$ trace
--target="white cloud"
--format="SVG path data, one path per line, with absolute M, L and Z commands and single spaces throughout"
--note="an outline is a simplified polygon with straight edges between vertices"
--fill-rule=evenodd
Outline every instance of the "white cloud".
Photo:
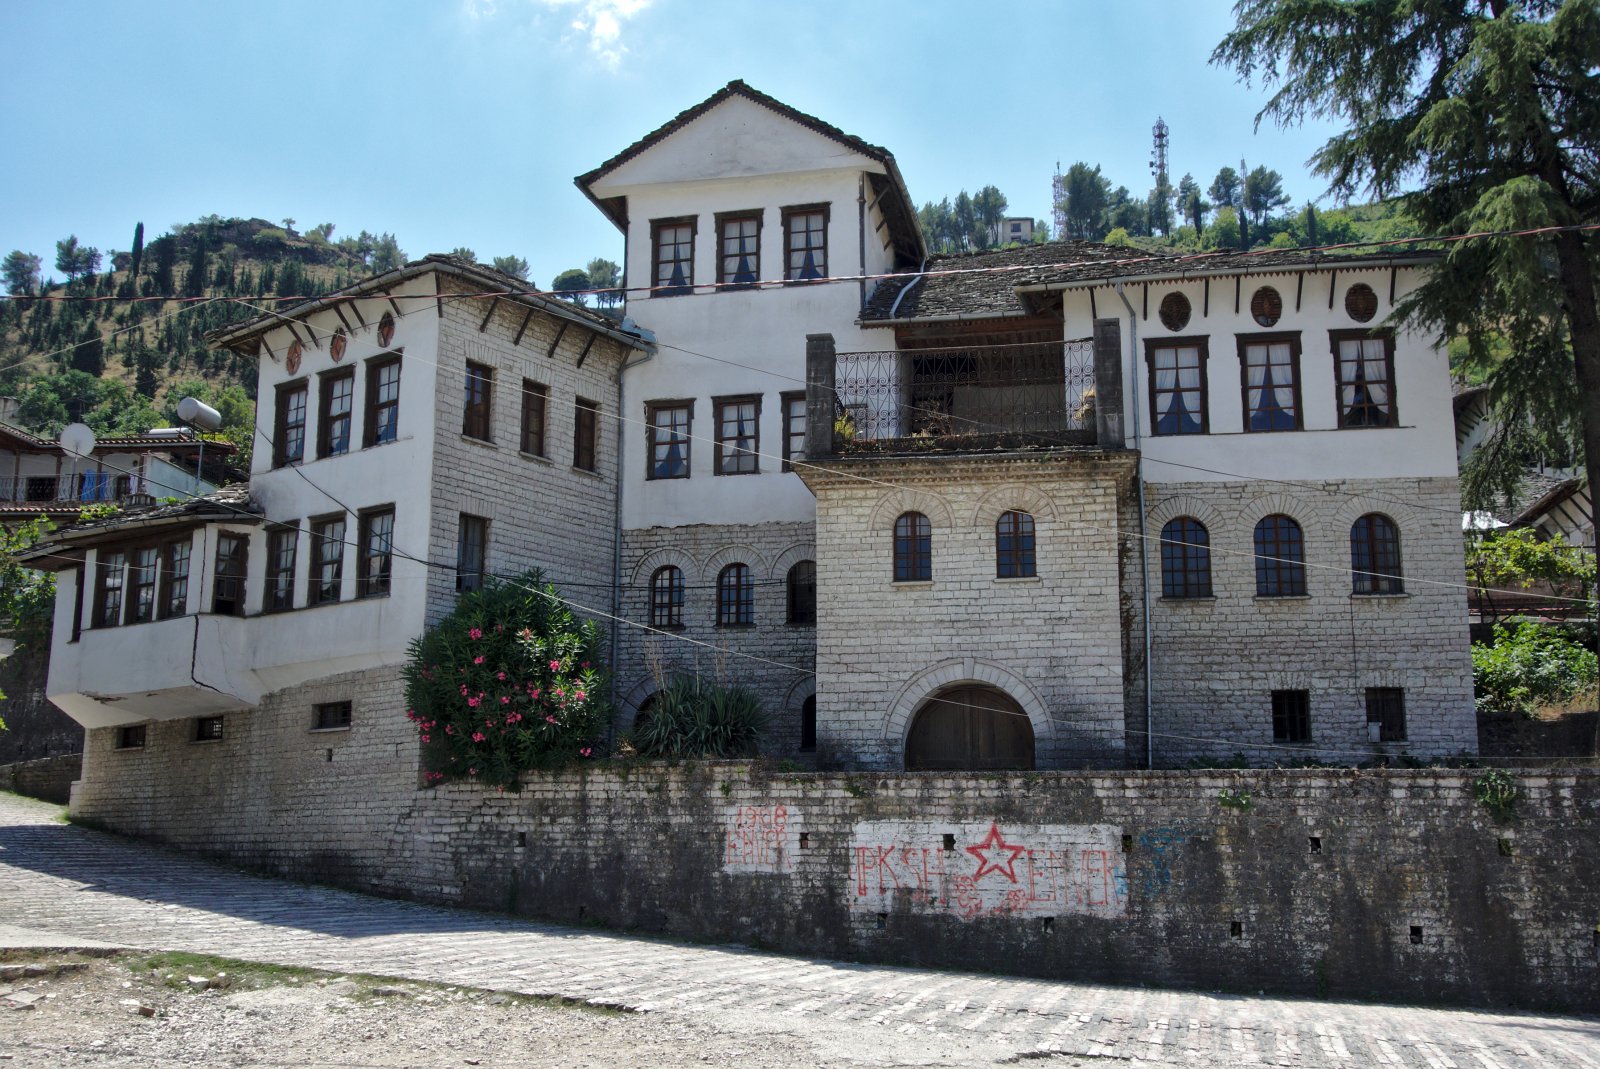
M 537 0 L 550 9 L 577 9 L 569 25 L 578 37 L 586 40 L 588 49 L 609 69 L 615 70 L 628 50 L 621 40 L 624 24 L 650 6 L 654 0 Z M 481 4 L 492 4 L 494 0 L 472 0 Z

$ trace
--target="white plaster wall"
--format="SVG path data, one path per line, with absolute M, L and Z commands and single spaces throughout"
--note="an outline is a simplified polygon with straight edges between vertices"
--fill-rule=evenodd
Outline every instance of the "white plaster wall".
M 1130 352 L 1128 316 L 1113 288 L 1100 288 L 1095 292 L 1095 309 L 1100 317 L 1116 316 L 1122 323 L 1124 351 L 1124 417 L 1131 447 L 1135 414 L 1143 431 L 1144 476 L 1154 482 L 1230 481 L 1244 479 L 1316 480 L 1330 478 L 1448 477 L 1458 472 L 1447 352 L 1428 338 L 1410 330 L 1396 333 L 1395 364 L 1398 428 L 1338 429 L 1336 371 L 1328 331 L 1381 326 L 1392 311 L 1389 269 L 1341 270 L 1305 274 L 1299 312 L 1295 311 L 1298 272 L 1252 275 L 1244 278 L 1236 315 L 1234 279 L 1211 278 L 1208 314 L 1203 281 L 1150 283 L 1146 318 L 1143 283 L 1124 287 L 1137 318 L 1138 345 Z M 1243 397 L 1236 335 L 1297 330 L 1301 335 L 1302 431 L 1244 433 Z M 1174 336 L 1210 335 L 1209 358 L 1206 365 L 1210 434 L 1150 437 L 1149 380 L 1145 358 L 1145 341 Z M 1275 287 L 1284 301 L 1284 313 L 1275 327 L 1261 328 L 1249 314 L 1250 296 L 1264 284 Z M 1360 281 L 1370 286 L 1380 299 L 1376 317 L 1368 325 L 1355 322 L 1344 311 L 1345 291 Z M 1092 320 L 1087 291 L 1068 291 L 1065 303 L 1067 337 L 1089 336 Z M 1157 314 L 1163 296 L 1182 291 L 1193 307 L 1189 324 L 1177 332 L 1167 330 Z M 1416 283 L 1414 271 L 1401 270 L 1395 295 L 1401 299 Z M 1329 306 L 1330 279 L 1335 290 L 1332 310 Z

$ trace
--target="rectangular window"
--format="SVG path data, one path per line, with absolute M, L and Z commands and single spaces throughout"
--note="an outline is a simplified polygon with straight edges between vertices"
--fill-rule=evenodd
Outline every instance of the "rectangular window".
M 355 376 L 353 368 L 327 375 L 321 379 L 320 390 L 318 457 L 326 457 L 346 453 L 349 449 Z
M 367 366 L 366 399 L 364 418 L 364 444 L 370 446 L 396 441 L 398 433 L 398 413 L 401 366 L 399 356 L 369 362 Z
M 576 399 L 574 432 L 573 467 L 592 472 L 597 469 L 598 421 L 599 409 L 598 403 L 580 397 Z
M 245 585 L 247 573 L 248 538 L 244 535 L 219 533 L 214 574 L 212 611 L 216 614 L 242 616 L 245 612 Z
M 1273 690 L 1272 694 L 1273 738 L 1275 743 L 1302 743 L 1311 741 L 1309 710 L 1309 690 Z
M 84 600 L 86 592 L 86 570 L 84 564 L 79 564 L 72 569 L 73 576 L 72 580 L 74 593 L 73 604 L 73 615 L 69 642 L 76 642 L 80 641 L 83 624 L 83 618 Z
M 141 749 L 146 746 L 147 734 L 147 726 L 143 724 L 122 726 L 119 730 L 118 736 L 117 749 Z
M 1337 377 L 1339 424 L 1340 428 L 1389 427 L 1397 425 L 1394 398 L 1394 340 L 1392 334 L 1361 331 L 1330 331 L 1330 338 L 1334 352 Z
M 207 741 L 218 741 L 224 738 L 223 725 L 224 718 L 221 716 L 197 717 L 194 722 L 195 726 L 194 741 L 200 742 Z
M 464 513 L 458 515 L 458 555 L 456 573 L 456 591 L 478 590 L 482 585 L 485 577 L 488 543 L 488 519 Z
M 114 627 L 122 623 L 123 589 L 126 558 L 124 551 L 100 551 L 96 565 L 96 585 L 94 619 L 94 627 Z
M 492 441 L 492 395 L 493 369 L 481 364 L 467 362 L 466 369 L 464 408 L 463 435 L 485 441 Z
M 314 520 L 311 524 L 311 571 L 307 600 L 308 605 L 338 602 L 342 595 L 342 565 L 345 547 L 346 521 L 344 514 Z
M 306 427 L 307 388 L 304 380 L 278 387 L 276 395 L 273 466 L 280 467 L 299 462 L 303 459 Z
M 390 506 L 361 513 L 359 523 L 357 598 L 387 596 L 391 590 L 392 548 L 394 521 L 394 508 Z
M 1365 694 L 1369 731 L 1374 742 L 1406 742 L 1406 728 L 1404 694 L 1403 688 L 1387 687 L 1372 687 L 1366 689 Z
M 187 538 L 167 543 L 162 549 L 163 561 L 159 614 L 164 619 L 185 615 L 187 610 L 190 564 L 192 541 Z
M 716 217 L 720 251 L 718 282 L 723 287 L 740 287 L 754 285 L 760 278 L 759 247 L 761 216 L 758 212 L 717 215 Z
M 693 219 L 655 220 L 652 225 L 654 275 L 652 297 L 672 296 L 693 292 L 693 249 L 695 224 Z
M 296 558 L 298 535 L 298 525 L 293 524 L 270 530 L 267 537 L 266 583 L 263 602 L 263 611 L 280 611 L 294 608 Z
M 646 402 L 649 454 L 647 479 L 667 479 L 688 478 L 690 474 L 690 440 L 693 400 Z
M 715 475 L 726 475 L 758 473 L 760 396 L 713 398 L 716 422 Z
M 314 708 L 314 731 L 349 730 L 352 722 L 352 701 L 342 701 L 317 704 Z
M 540 457 L 546 456 L 546 427 L 548 387 L 524 378 L 522 386 L 521 427 L 521 452 Z
M 793 470 L 792 460 L 804 460 L 807 402 L 805 392 L 786 392 L 780 395 L 784 423 L 782 471 L 789 472 Z
M 785 279 L 791 281 L 827 278 L 826 230 L 829 215 L 826 206 L 785 207 L 782 214 L 785 239 Z
M 157 584 L 157 564 L 160 551 L 155 547 L 137 548 L 132 551 L 128 576 L 129 593 L 126 622 L 131 624 L 150 621 L 155 618 Z
M 1238 340 L 1241 364 L 1245 431 L 1276 431 L 1301 429 L 1299 373 L 1300 343 L 1298 333 L 1270 335 L 1239 335 Z
M 1156 435 L 1200 434 L 1208 432 L 1208 412 L 1205 373 L 1208 351 L 1207 338 L 1166 338 L 1146 343 L 1152 428 Z

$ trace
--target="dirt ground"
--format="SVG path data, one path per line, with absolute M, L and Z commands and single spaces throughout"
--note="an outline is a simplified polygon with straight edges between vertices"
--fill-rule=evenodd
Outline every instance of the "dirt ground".
M 991 1064 L 981 1048 L 900 1037 L 871 1052 L 832 1049 L 826 1032 L 816 1035 L 802 1028 L 716 1026 L 692 1015 L 629 1012 L 478 990 L 235 962 L 192 955 L 132 953 L 105 956 L 13 951 L 0 958 L 0 1067 L 109 1067 L 374 1067 L 663 1067 L 725 1066 L 754 1069 L 807 1066 Z

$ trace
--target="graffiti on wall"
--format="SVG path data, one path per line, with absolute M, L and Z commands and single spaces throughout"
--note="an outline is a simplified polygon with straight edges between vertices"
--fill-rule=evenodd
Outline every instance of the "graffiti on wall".
M 792 813 L 785 804 L 769 805 L 742 805 L 728 808 L 724 816 L 723 860 L 722 871 L 730 873 L 781 874 L 792 871 L 794 853 L 799 848 L 800 824 L 797 813 Z
M 914 912 L 950 914 L 965 919 L 1016 914 L 1126 916 L 1128 903 L 1127 878 L 1119 828 L 1111 825 L 1019 825 L 994 822 L 963 824 L 924 822 L 864 822 L 857 824 L 851 846 L 847 906 L 852 912 L 877 914 L 907 908 Z

